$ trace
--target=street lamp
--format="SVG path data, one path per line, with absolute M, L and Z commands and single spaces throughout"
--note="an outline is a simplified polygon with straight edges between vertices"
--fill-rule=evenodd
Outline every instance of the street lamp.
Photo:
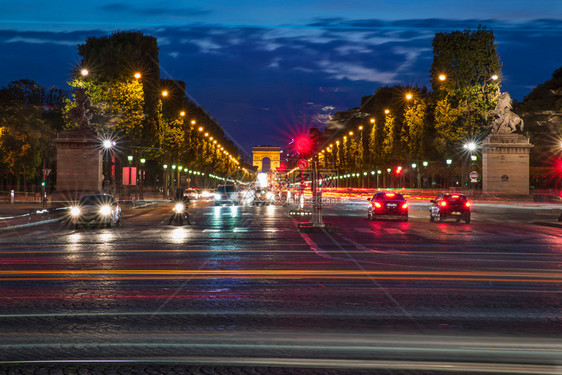
M 477 148 L 477 146 L 475 142 L 468 142 L 463 145 L 464 148 L 471 152 L 474 152 Z
M 167 90 L 163 90 L 161 93 L 161 94 L 163 97 L 167 97 L 169 93 L 168 92 Z
M 90 73 L 89 72 L 87 69 L 82 69 L 80 73 L 81 73 L 81 75 L 85 77 L 86 76 Z
M 140 195 L 140 199 L 144 199 L 144 188 L 145 172 L 144 165 L 146 161 L 146 159 L 145 158 L 141 158 L 140 161 L 141 165 L 140 178 L 141 188 Z
M 405 96 L 405 99 L 409 101 L 410 100 L 411 100 L 413 96 L 412 95 L 411 93 L 407 93 Z
M 168 183 L 167 172 L 168 165 L 167 164 L 163 164 L 163 185 L 162 189 L 163 193 L 163 197 L 164 199 L 167 198 Z
M 136 79 L 140 79 L 141 77 L 141 73 L 137 72 L 134 74 L 134 78 Z
M 385 109 L 384 112 L 385 114 L 389 114 L 390 112 L 390 110 L 389 109 Z

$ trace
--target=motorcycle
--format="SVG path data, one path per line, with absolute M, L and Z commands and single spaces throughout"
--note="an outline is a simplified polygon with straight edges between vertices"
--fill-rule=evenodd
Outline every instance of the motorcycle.
M 187 205 L 183 203 L 179 202 L 175 204 L 173 208 L 173 212 L 171 216 L 168 224 L 170 225 L 174 223 L 178 225 L 182 225 L 185 223 L 191 225 L 190 219 L 187 210 Z

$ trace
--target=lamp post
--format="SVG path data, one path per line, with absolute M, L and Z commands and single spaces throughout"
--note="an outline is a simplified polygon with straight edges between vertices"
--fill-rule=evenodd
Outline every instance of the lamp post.
M 168 191 L 168 185 L 167 170 L 168 166 L 169 165 L 165 164 L 163 166 L 163 185 L 162 190 L 163 194 L 163 198 L 166 199 L 168 194 L 167 189 Z
M 177 167 L 174 163 L 172 166 L 171 180 L 172 184 L 172 194 L 175 194 L 175 172 Z
M 140 182 L 141 186 L 140 193 L 140 199 L 144 199 L 144 186 L 145 174 L 145 170 L 144 166 L 146 161 L 146 159 L 142 158 L 140 160 L 141 165 Z
M 129 199 L 132 199 L 131 194 L 132 176 L 132 165 L 133 157 L 132 155 L 128 155 L 127 158 L 129 164 L 128 173 L 129 174 L 128 179 L 128 187 L 129 185 L 128 191 Z
M 448 168 L 446 169 L 448 170 L 447 177 L 447 182 L 449 186 L 451 182 L 451 171 L 452 159 L 446 159 L 446 163 Z M 450 189 L 450 186 L 449 187 Z

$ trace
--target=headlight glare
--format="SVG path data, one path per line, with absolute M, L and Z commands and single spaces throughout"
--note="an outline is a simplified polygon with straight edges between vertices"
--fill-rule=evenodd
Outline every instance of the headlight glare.
M 179 213 L 183 212 L 184 208 L 184 205 L 181 203 L 177 203 L 174 208 L 175 211 Z
M 70 211 L 71 215 L 75 217 L 80 215 L 80 208 L 76 206 L 74 207 L 72 207 Z
M 104 205 L 100 207 L 100 211 L 99 211 L 101 215 L 105 216 L 109 216 L 111 213 L 111 207 L 108 205 Z

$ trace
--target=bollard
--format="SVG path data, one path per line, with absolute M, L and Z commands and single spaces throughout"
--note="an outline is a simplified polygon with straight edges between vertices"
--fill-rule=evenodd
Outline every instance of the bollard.
M 11 198 L 11 204 L 14 204 L 15 192 L 14 190 L 11 190 L 11 196 L 10 194 Z

